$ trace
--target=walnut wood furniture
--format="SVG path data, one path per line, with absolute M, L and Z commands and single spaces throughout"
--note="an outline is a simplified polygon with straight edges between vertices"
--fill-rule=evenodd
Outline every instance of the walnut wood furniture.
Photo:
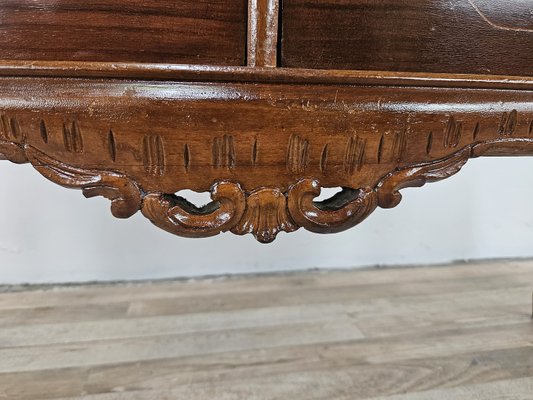
M 533 3 L 528 0 L 156 0 L 2 0 L 0 10 L 0 155 L 14 163 L 30 163 L 45 177 L 65 187 L 82 189 L 86 197 L 101 195 L 110 199 L 113 216 L 125 219 L 140 211 L 159 228 L 186 237 L 205 237 L 228 231 L 238 234 L 252 233 L 261 242 L 271 242 L 280 231 L 291 232 L 301 227 L 317 233 L 339 232 L 360 223 L 376 209 L 394 207 L 401 201 L 400 189 L 443 179 L 457 173 L 469 158 L 483 156 L 533 155 Z M 184 189 L 211 192 L 212 202 L 201 208 L 174 194 Z M 343 187 L 342 191 L 327 201 L 314 201 L 323 187 Z

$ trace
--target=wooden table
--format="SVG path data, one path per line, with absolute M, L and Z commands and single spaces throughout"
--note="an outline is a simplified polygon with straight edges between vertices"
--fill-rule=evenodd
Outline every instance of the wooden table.
M 279 231 L 292 232 L 301 227 L 317 233 L 339 232 L 360 223 L 376 209 L 394 207 L 401 201 L 400 189 L 440 180 L 455 174 L 473 156 L 533 155 L 533 3 L 523 0 L 315 0 L 105 0 L 3 0 L 0 5 L 0 148 L 1 157 L 17 163 L 30 162 L 43 176 L 65 187 L 82 189 L 86 197 L 100 195 L 111 199 L 113 216 L 125 219 L 140 211 L 158 227 L 184 237 L 205 237 L 228 231 L 238 234 L 252 233 L 260 242 L 272 242 Z M 184 189 L 211 192 L 213 202 L 201 208 L 174 194 Z M 341 192 L 326 201 L 314 201 L 323 187 L 342 187 Z M 505 188 L 497 188 L 497 197 L 505 197 Z

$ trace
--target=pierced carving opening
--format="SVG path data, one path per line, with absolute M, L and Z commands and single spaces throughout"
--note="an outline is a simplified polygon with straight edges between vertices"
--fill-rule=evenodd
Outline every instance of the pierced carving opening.
M 356 225 L 364 220 L 377 206 L 377 196 L 375 191 L 368 187 L 359 189 L 341 188 L 328 189 L 325 194 L 317 180 L 303 179 L 291 187 L 288 197 L 288 208 L 291 216 L 295 223 L 313 232 L 326 233 L 340 232 Z M 321 197 L 321 192 L 326 199 L 319 201 Z
M 341 187 L 333 187 L 331 188 L 321 188 L 321 192 L 320 195 L 313 199 L 314 205 L 321 210 L 337 210 L 345 206 L 359 197 L 360 190 L 356 189 L 347 188 Z
M 321 190 L 320 195 L 314 198 L 315 203 L 316 202 L 322 202 L 327 200 L 333 197 L 337 194 L 343 190 L 343 188 L 339 186 L 340 187 L 322 187 Z
M 245 207 L 245 195 L 240 186 L 231 182 L 222 181 L 213 185 L 209 194 L 194 192 L 190 190 L 184 190 L 172 195 L 153 193 L 146 195 L 143 201 L 142 212 L 148 218 L 157 226 L 171 233 L 187 237 L 206 237 L 213 236 L 230 229 L 236 225 L 242 217 Z M 186 196 L 197 203 L 206 203 L 205 195 L 210 197 L 205 205 L 198 206 L 182 196 Z
M 199 215 L 212 213 L 220 206 L 219 202 L 212 200 L 210 192 L 198 192 L 186 189 L 178 192 L 171 196 L 174 202 L 188 212 L 195 215 Z

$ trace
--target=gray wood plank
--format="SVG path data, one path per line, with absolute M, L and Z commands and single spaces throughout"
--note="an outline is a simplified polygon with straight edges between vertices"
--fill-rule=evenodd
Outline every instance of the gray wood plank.
M 128 399 L 169 399 L 324 400 L 367 399 L 380 400 L 531 399 L 533 370 L 533 322 L 531 318 L 531 293 L 533 289 L 533 261 L 506 261 L 423 268 L 298 273 L 294 274 L 207 280 L 66 287 L 0 293 L 0 397 L 16 400 L 53 399 L 115 400 Z

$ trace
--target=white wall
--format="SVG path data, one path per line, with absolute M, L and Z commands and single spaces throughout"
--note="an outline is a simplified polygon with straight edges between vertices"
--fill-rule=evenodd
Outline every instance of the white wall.
M 109 201 L 100 198 L 85 200 L 80 192 L 61 188 L 47 181 L 29 166 L 16 166 L 7 162 L 0 162 L 0 283 L 71 282 L 76 281 L 148 279 L 216 274 L 260 272 L 299 269 L 385 265 L 439 263 L 462 259 L 513 257 L 533 257 L 533 158 L 484 158 L 470 161 L 461 173 L 445 181 L 427 185 L 423 188 L 404 190 L 404 200 L 396 209 L 378 210 L 361 225 L 347 232 L 335 235 L 315 235 L 302 230 L 288 235 L 282 233 L 272 245 L 260 245 L 251 236 L 239 237 L 228 234 L 208 239 L 185 239 L 172 236 L 154 227 L 139 214 L 128 220 L 117 220 L 109 213 Z

